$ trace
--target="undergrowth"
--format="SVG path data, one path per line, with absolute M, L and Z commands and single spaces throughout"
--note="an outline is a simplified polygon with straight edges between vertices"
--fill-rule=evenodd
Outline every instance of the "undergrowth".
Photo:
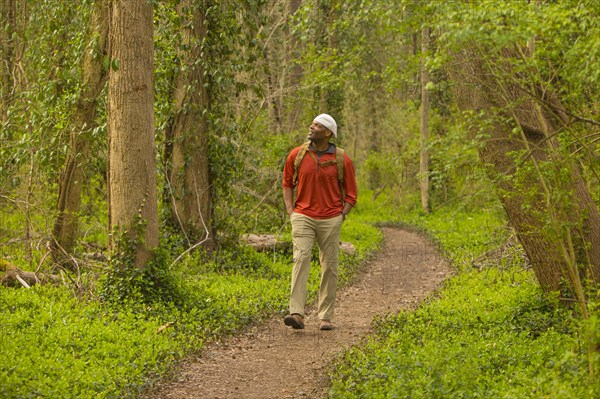
M 34 286 L 30 289 L 0 287 L 0 398 L 118 398 L 135 397 L 168 375 L 186 355 L 201 350 L 207 343 L 235 333 L 244 327 L 265 317 L 284 314 L 288 304 L 291 254 L 279 252 L 260 253 L 248 247 L 238 246 L 222 249 L 211 255 L 196 253 L 172 265 L 173 258 L 179 253 L 167 242 L 155 254 L 154 259 L 146 269 L 123 269 L 118 259 L 106 265 L 102 278 L 85 297 L 67 287 Z M 358 218 L 349 218 L 342 228 L 342 239 L 355 245 L 356 255 L 342 255 L 340 261 L 340 285 L 348 284 L 364 262 L 379 246 L 382 236 L 376 228 Z M 320 267 L 312 267 L 309 283 L 309 294 L 312 300 L 317 295 Z
M 375 225 L 388 222 L 427 231 L 460 272 L 448 282 L 443 290 L 416 310 L 376 322 L 376 335 L 348 351 L 336 362 L 331 393 L 332 398 L 373 398 L 578 397 L 595 397 L 600 391 L 588 378 L 586 348 L 579 336 L 597 334 L 598 318 L 596 313 L 585 326 L 542 294 L 520 258 L 493 268 L 475 269 L 472 261 L 504 242 L 508 233 L 499 212 L 472 212 L 450 207 L 426 216 L 411 208 L 398 215 L 392 200 L 384 194 L 371 201 L 368 191 L 342 228 L 342 239 L 355 245 L 356 255 L 341 255 L 340 277 L 342 285 L 350 283 L 358 270 L 380 245 L 383 237 Z M 223 249 L 211 255 L 196 253 L 172 265 L 175 252 L 166 243 L 148 270 L 122 274 L 105 272 L 105 279 L 85 297 L 67 287 L 0 288 L 0 398 L 134 398 L 169 374 L 185 356 L 201 350 L 207 343 L 235 333 L 247 325 L 273 315 L 283 315 L 287 307 L 292 254 L 281 252 L 260 253 L 242 246 Z M 308 293 L 314 300 L 318 288 L 319 267 L 312 267 Z
M 596 376 L 590 376 L 590 368 L 599 366 L 597 354 L 588 353 L 585 337 L 598 341 L 598 332 L 592 332 L 598 324 L 598 315 L 583 323 L 568 309 L 542 293 L 531 271 L 520 256 L 497 260 L 492 267 L 474 268 L 474 261 L 507 239 L 508 233 L 499 212 L 467 212 L 446 207 L 430 215 L 420 215 L 414 211 L 403 214 L 400 221 L 425 231 L 434 239 L 458 271 L 435 297 L 431 297 L 415 311 L 404 311 L 395 316 L 374 322 L 376 333 L 358 346 L 350 349 L 338 358 L 331 374 L 330 398 L 600 398 L 600 385 Z

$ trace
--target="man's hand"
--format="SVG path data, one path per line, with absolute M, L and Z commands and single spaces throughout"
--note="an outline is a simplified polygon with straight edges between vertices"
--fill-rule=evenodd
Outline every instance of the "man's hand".
M 344 202 L 343 210 L 342 211 L 342 217 L 344 222 L 347 217 L 348 213 L 352 210 L 353 206 L 353 205 L 347 202 Z

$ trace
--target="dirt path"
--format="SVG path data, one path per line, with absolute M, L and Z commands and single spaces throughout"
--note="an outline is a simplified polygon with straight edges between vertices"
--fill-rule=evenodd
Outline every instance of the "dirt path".
M 278 317 L 252 328 L 244 334 L 208 348 L 199 359 L 185 365 L 176 380 L 154 392 L 151 398 L 200 398 L 204 399 L 227 398 L 255 398 L 259 399 L 282 398 L 326 398 L 328 387 L 327 367 L 335 354 L 352 345 L 370 332 L 370 326 L 374 316 L 395 313 L 401 309 L 413 307 L 439 286 L 441 282 L 450 272 L 449 266 L 429 241 L 417 233 L 391 228 L 382 228 L 385 239 L 383 249 L 370 263 L 356 284 L 338 292 L 334 322 L 336 327 L 333 331 L 319 331 L 315 312 L 310 309 L 305 320 L 306 328 L 302 330 L 293 330 L 283 325 L 282 318 Z

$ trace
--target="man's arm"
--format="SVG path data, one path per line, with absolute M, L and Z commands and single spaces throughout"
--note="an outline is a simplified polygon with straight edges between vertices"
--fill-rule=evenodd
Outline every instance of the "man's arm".
M 288 215 L 291 215 L 293 211 L 294 207 L 293 194 L 293 189 L 290 187 L 284 186 L 283 189 L 283 196 L 286 209 Z

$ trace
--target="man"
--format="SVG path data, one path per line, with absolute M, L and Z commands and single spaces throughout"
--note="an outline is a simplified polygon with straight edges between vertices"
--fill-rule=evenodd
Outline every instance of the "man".
M 290 313 L 284 319 L 284 324 L 295 329 L 303 329 L 309 272 L 313 245 L 316 239 L 319 249 L 321 272 L 318 307 L 319 326 L 321 330 L 333 330 L 332 317 L 333 319 L 338 275 L 340 230 L 343 221 L 356 203 L 357 197 L 357 190 L 353 165 L 349 157 L 340 149 L 336 156 L 337 148 L 329 140 L 337 137 L 337 124 L 329 114 L 321 114 L 314 119 L 309 129 L 308 139 L 310 144 L 297 147 L 290 152 L 285 163 L 282 182 L 284 202 L 292 224 L 293 256 L 294 265 L 291 278 Z M 338 162 L 343 169 L 338 170 Z M 298 155 L 300 163 L 295 162 Z

